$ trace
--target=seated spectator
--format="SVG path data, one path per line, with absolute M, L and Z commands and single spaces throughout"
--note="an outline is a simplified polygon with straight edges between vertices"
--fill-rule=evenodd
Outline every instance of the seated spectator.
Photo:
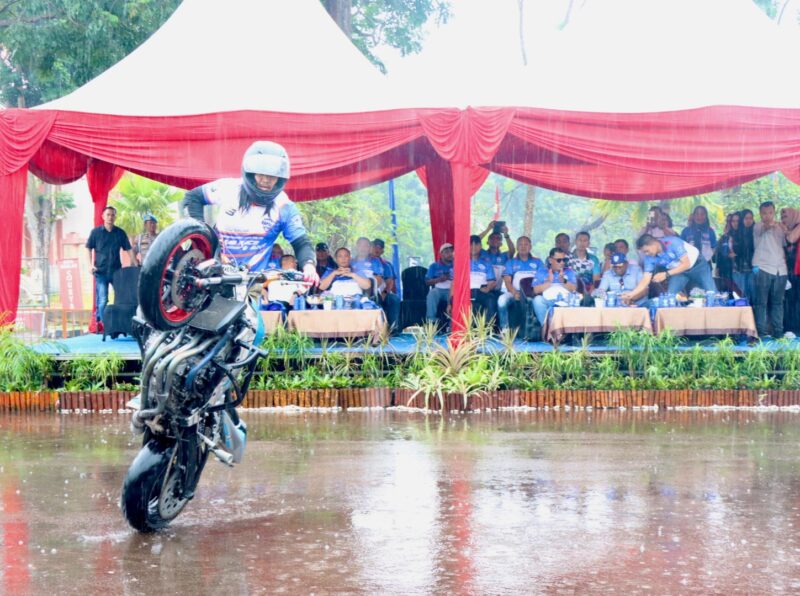
M 336 268 L 329 268 L 321 279 L 319 287 L 322 291 L 329 290 L 334 294 L 346 296 L 355 295 L 360 295 L 372 288 L 372 280 L 355 272 L 351 265 L 351 252 L 345 247 L 340 247 L 335 254 Z
M 488 320 L 495 316 L 496 300 L 490 295 L 496 284 L 496 278 L 492 264 L 481 257 L 481 238 L 477 235 L 471 235 L 470 240 L 470 285 L 472 302 L 475 306 L 477 311 L 484 313 Z
M 612 269 L 603 274 L 598 287 L 605 292 L 614 291 L 621 295 L 627 292 L 631 292 L 636 289 L 640 282 L 642 277 L 642 271 L 637 267 L 631 267 L 625 255 L 621 253 L 614 253 L 611 258 Z M 640 306 L 647 302 L 647 298 L 643 297 L 632 302 Z
M 543 268 L 538 271 L 533 282 L 533 290 L 536 295 L 533 300 L 533 308 L 539 323 L 544 326 L 549 309 L 558 301 L 560 297 L 565 297 L 577 289 L 577 277 L 573 271 L 566 267 L 570 257 L 563 249 L 555 247 L 550 250 L 548 261 L 548 268 Z
M 635 301 L 646 297 L 651 282 L 660 283 L 666 281 L 668 285 L 668 292 L 674 294 L 683 291 L 690 282 L 706 291 L 717 291 L 708 265 L 699 255 L 699 250 L 675 236 L 670 236 L 659 239 L 644 234 L 637 242 L 637 248 L 644 253 L 644 272 L 641 280 L 635 289 L 622 295 L 623 300 Z
M 509 307 L 513 301 L 521 301 L 524 297 L 521 292 L 520 286 L 522 279 L 535 276 L 538 271 L 544 268 L 542 261 L 530 254 L 531 248 L 531 240 L 525 236 L 521 236 L 517 241 L 516 257 L 509 260 L 506 264 L 503 277 L 505 292 L 500 295 L 497 303 L 497 307 L 500 329 L 507 329 L 509 325 Z
M 385 243 L 383 239 L 377 238 L 371 242 L 371 256 L 379 261 L 383 267 L 382 273 L 383 283 L 378 289 L 380 306 L 383 308 L 387 315 L 387 322 L 391 332 L 396 332 L 399 321 L 401 306 L 401 301 L 396 292 L 396 275 L 393 267 L 390 262 L 383 258 Z
M 323 242 L 316 243 L 316 269 L 319 276 L 322 277 L 327 269 L 335 267 L 335 263 L 330 254 L 328 245 Z
M 604 258 L 601 267 L 601 275 L 607 271 L 611 269 L 611 257 L 616 251 L 616 247 L 614 243 L 608 243 L 604 246 L 603 253 Z
M 450 243 L 443 243 L 439 250 L 439 260 L 431 264 L 427 271 L 425 279 L 426 285 L 430 287 L 426 300 L 426 321 L 436 321 L 438 308 L 441 303 L 448 304 L 451 290 L 453 275 L 453 245 Z
M 385 243 L 383 239 L 377 238 L 371 242 L 371 255 L 382 263 L 383 267 L 383 273 L 384 287 L 382 290 L 383 293 L 397 293 L 396 288 L 396 275 L 392 263 L 383 257 L 385 247 Z
M 290 254 L 286 254 L 281 257 L 280 262 L 280 269 L 287 270 L 298 271 L 298 265 L 297 260 L 295 256 Z
M 384 281 L 384 267 L 380 260 L 372 256 L 372 245 L 369 239 L 365 237 L 359 237 L 356 243 L 355 254 L 352 263 L 353 270 L 363 277 L 375 280 L 375 292 L 382 288 Z
M 281 244 L 275 243 L 272 248 L 272 252 L 267 264 L 266 269 L 280 269 L 280 260 L 284 253 Z
M 688 225 L 681 233 L 681 239 L 698 249 L 705 262 L 711 267 L 711 263 L 717 243 L 715 231 L 711 228 L 706 207 L 699 205 L 694 208 L 689 220 Z
M 554 241 L 554 246 L 563 252 L 568 258 L 572 255 L 570 250 L 571 246 L 570 236 L 563 232 L 556 235 Z
M 575 248 L 569 261 L 568 266 L 583 282 L 584 287 L 588 293 L 600 279 L 601 269 L 599 261 L 597 257 L 589 251 L 590 239 L 590 234 L 586 231 L 580 231 L 575 238 Z

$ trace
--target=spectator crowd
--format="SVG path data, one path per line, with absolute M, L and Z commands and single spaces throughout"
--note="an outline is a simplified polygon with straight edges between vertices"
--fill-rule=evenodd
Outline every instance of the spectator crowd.
M 544 324 L 549 309 L 564 297 L 578 293 L 583 304 L 591 304 L 598 293 L 615 291 L 623 304 L 647 305 L 650 299 L 663 294 L 688 294 L 694 287 L 704 291 L 725 292 L 747 300 L 753 309 L 760 338 L 792 337 L 800 325 L 798 302 L 800 267 L 797 244 L 800 239 L 800 209 L 784 208 L 777 211 L 772 201 L 759 205 L 758 217 L 748 209 L 727 214 L 724 231 L 718 236 L 710 223 L 707 209 L 700 205 L 694 209 L 685 227 L 678 234 L 668 213 L 657 207 L 650 208 L 647 223 L 632 242 L 622 238 L 605 245 L 601 252 L 592 250 L 590 232 L 580 230 L 573 239 L 565 232 L 556 234 L 552 248 L 541 258 L 531 254 L 531 239 L 521 235 L 513 243 L 506 222 L 492 222 L 481 234 L 470 237 L 470 286 L 473 309 L 497 320 L 500 329 L 509 328 L 509 311 L 518 305 L 530 306 L 540 324 Z M 426 319 L 443 322 L 449 306 L 453 275 L 453 244 L 445 243 L 439 247 L 437 260 L 428 267 L 426 277 L 427 286 Z M 482 243 L 488 235 L 486 248 Z

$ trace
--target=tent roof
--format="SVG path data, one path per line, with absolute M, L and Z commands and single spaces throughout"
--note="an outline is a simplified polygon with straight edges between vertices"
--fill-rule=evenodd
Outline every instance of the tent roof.
M 48 109 L 137 116 L 194 114 L 241 110 L 305 113 L 353 112 L 383 109 L 393 103 L 384 76 L 358 50 L 339 29 L 318 0 L 229 0 L 225 2 L 211 2 L 207 0 L 184 0 L 165 24 L 131 54 L 85 85 L 68 95 L 38 107 Z
M 486 20 L 475 3 L 475 14 L 465 14 L 432 34 L 422 54 L 405 59 L 389 73 L 395 85 L 416 91 L 416 98 L 407 98 L 410 104 L 428 107 L 517 106 L 593 112 L 642 112 L 679 110 L 711 105 L 736 105 L 760 107 L 800 107 L 800 89 L 787 67 L 800 52 L 798 37 L 770 20 L 751 0 L 593 0 L 577 11 L 563 31 L 546 31 L 528 26 L 526 38 L 527 67 L 522 68 L 516 0 L 497 0 L 492 9 L 505 15 L 502 19 Z M 446 85 L 436 84 L 445 77 Z

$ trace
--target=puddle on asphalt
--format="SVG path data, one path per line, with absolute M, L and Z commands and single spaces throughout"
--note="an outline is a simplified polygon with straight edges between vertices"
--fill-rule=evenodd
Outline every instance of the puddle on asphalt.
M 791 412 L 712 411 L 652 412 L 508 412 L 439 417 L 401 411 L 337 413 L 242 413 L 249 426 L 246 461 L 234 470 L 210 462 L 195 499 L 167 531 L 141 536 L 128 529 L 117 506 L 122 479 L 139 446 L 129 432 L 127 416 L 0 417 L 0 593 L 232 593 L 512 593 L 610 591 L 627 593 L 750 592 L 800 592 L 800 414 Z

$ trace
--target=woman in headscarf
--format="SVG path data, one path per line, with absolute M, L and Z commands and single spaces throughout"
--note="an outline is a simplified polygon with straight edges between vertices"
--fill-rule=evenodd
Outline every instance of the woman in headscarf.
M 739 212 L 739 228 L 732 235 L 733 241 L 732 250 L 730 255 L 733 260 L 733 269 L 732 276 L 734 282 L 752 305 L 755 297 L 754 277 L 752 266 L 752 261 L 754 250 L 753 226 L 755 222 L 753 212 L 749 209 L 745 209 Z
M 690 244 L 699 250 L 702 257 L 710 264 L 713 257 L 717 242 L 716 236 L 714 230 L 710 227 L 707 208 L 699 204 L 693 211 L 689 219 L 689 225 L 681 232 L 681 239 Z
M 800 210 L 792 208 L 782 208 L 780 212 L 781 224 L 785 228 L 787 245 L 785 250 L 788 274 L 787 278 L 792 287 L 786 291 L 784 302 L 784 329 L 795 334 L 800 334 L 800 250 L 798 250 L 798 240 L 800 240 Z

